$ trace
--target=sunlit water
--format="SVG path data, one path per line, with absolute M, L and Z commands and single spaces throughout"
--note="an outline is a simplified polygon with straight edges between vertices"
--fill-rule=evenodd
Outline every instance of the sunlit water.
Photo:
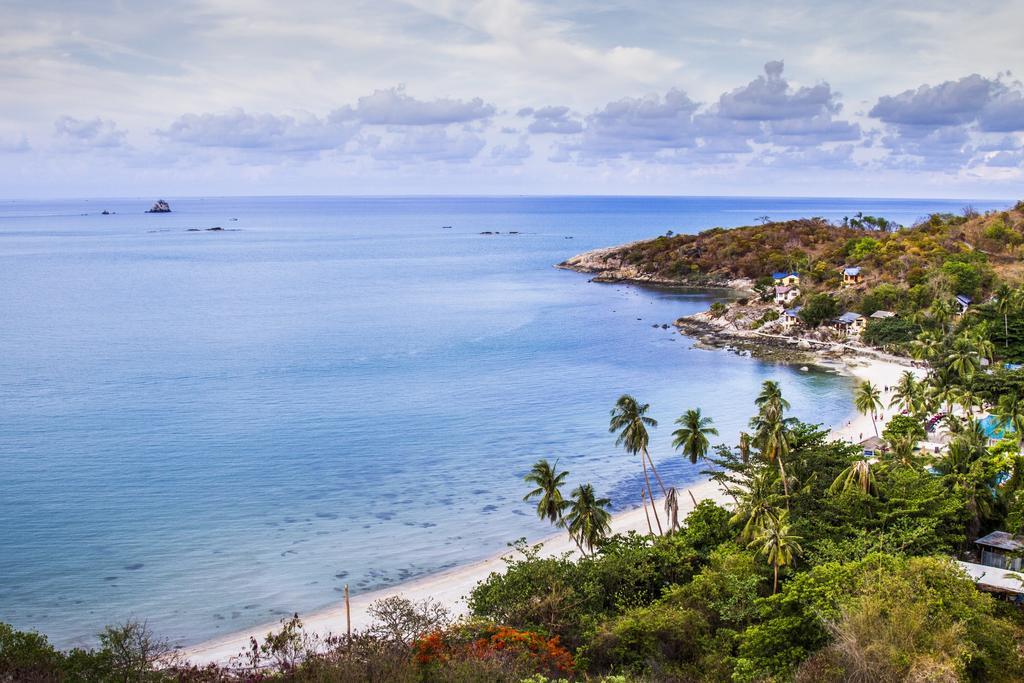
M 519 536 L 539 537 L 549 531 L 522 501 L 522 475 L 538 457 L 551 457 L 624 507 L 637 504 L 639 462 L 616 449 L 607 429 L 608 411 L 621 392 L 634 392 L 662 424 L 654 433 L 653 453 L 667 479 L 684 484 L 700 475 L 669 449 L 671 421 L 686 408 L 701 406 L 730 441 L 751 413 L 751 396 L 764 379 L 779 380 L 798 417 L 829 424 L 851 413 L 848 379 L 692 348 L 687 338 L 655 325 L 708 307 L 710 294 L 591 284 L 585 276 L 551 266 L 583 250 L 665 233 L 809 215 L 837 218 L 860 210 L 908 223 L 932 210 L 958 210 L 962 202 L 852 200 L 547 198 L 280 198 L 173 200 L 171 215 L 145 215 L 143 200 L 5 202 L 0 210 L 0 620 L 46 632 L 59 645 L 90 643 L 101 626 L 136 615 L 176 642 L 192 642 L 333 603 L 344 582 L 361 592 L 493 554 Z

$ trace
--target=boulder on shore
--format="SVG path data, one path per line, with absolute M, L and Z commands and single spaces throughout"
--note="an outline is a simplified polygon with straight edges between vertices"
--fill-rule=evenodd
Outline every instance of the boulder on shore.
M 161 199 L 154 203 L 151 209 L 147 210 L 146 213 L 167 213 L 171 212 L 169 205 L 166 201 Z

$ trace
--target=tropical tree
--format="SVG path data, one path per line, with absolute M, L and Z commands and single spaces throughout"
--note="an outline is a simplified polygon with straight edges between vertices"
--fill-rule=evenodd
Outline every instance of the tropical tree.
M 868 415 L 870 414 L 876 437 L 878 436 L 878 431 L 876 419 L 876 415 L 883 407 L 880 397 L 880 392 L 877 387 L 869 381 L 864 381 L 859 385 L 855 395 L 854 403 L 856 408 L 861 414 Z
M 884 459 L 885 463 L 897 468 L 915 468 L 920 465 L 922 458 L 915 453 L 916 440 L 912 435 L 905 434 L 890 440 L 890 450 L 884 453 Z
M 947 325 L 952 321 L 954 313 L 954 306 L 950 299 L 943 297 L 939 297 L 934 300 L 930 308 L 931 315 L 937 326 L 941 329 L 945 331 Z
M 699 459 L 705 457 L 710 446 L 708 435 L 718 436 L 718 431 L 713 425 L 713 420 L 708 417 L 703 417 L 700 408 L 688 410 L 674 422 L 681 427 L 673 432 L 674 439 L 672 444 L 674 448 L 681 449 L 684 454 L 688 456 L 691 464 L 696 464 Z
M 753 540 L 770 521 L 778 518 L 780 498 L 777 489 L 778 478 L 771 469 L 761 468 L 750 478 L 745 491 L 737 502 L 736 510 L 729 522 L 734 525 L 743 525 L 738 539 L 748 542 Z
M 790 420 L 784 417 L 784 411 L 791 406 L 783 397 L 778 382 L 767 380 L 762 385 L 762 390 L 755 400 L 755 404 L 759 409 L 759 413 L 751 419 L 750 424 L 755 433 L 754 442 L 769 462 L 778 464 L 788 506 L 789 486 L 784 464 L 784 459 L 788 456 L 790 448 L 790 436 L 788 427 Z
M 889 405 L 890 408 L 899 408 L 911 415 L 919 415 L 923 410 L 923 390 L 920 382 L 912 371 L 904 371 L 900 377 Z
M 981 367 L 981 359 L 976 345 L 969 337 L 960 336 L 955 339 L 947 358 L 949 366 L 961 379 L 967 379 L 974 375 Z
M 523 501 L 527 502 L 534 498 L 538 499 L 536 513 L 540 519 L 545 519 L 556 526 L 565 527 L 564 513 L 571 503 L 564 499 L 561 488 L 569 475 L 568 471 L 557 472 L 557 460 L 553 465 L 546 459 L 541 459 L 536 462 L 524 479 L 528 483 L 536 487 L 524 496 Z M 570 536 L 583 553 L 578 539 L 570 532 Z
M 780 567 L 792 565 L 797 557 L 803 552 L 799 542 L 802 538 L 792 532 L 788 519 L 789 511 L 782 511 L 778 516 L 768 519 L 757 538 L 748 545 L 752 549 L 757 549 L 758 553 L 764 556 L 773 567 L 774 573 L 773 594 L 778 593 L 778 576 Z
M 933 330 L 926 330 L 918 335 L 917 339 L 911 343 L 911 354 L 915 359 L 929 361 L 938 357 L 944 345 L 944 343 L 942 335 Z
M 679 528 L 678 515 L 679 509 L 678 490 L 673 486 L 668 489 L 664 502 L 664 507 L 667 518 L 668 525 L 671 530 L 675 530 Z
M 653 503 L 654 499 L 647 468 L 648 462 L 658 479 L 663 494 L 668 494 L 650 459 L 648 451 L 649 439 L 648 427 L 655 428 L 658 421 L 646 415 L 650 404 L 641 404 L 632 395 L 624 394 L 619 398 L 610 414 L 609 432 L 617 433 L 616 446 L 622 446 L 628 452 L 634 455 L 640 454 L 647 494 Z M 663 533 L 656 507 L 652 505 L 659 535 Z
M 572 491 L 571 498 L 571 503 L 565 518 L 569 531 L 592 555 L 596 546 L 607 537 L 610 531 L 610 525 L 611 515 L 608 509 L 611 503 L 610 499 L 597 497 L 591 484 L 582 484 Z
M 1011 313 L 1015 312 L 1017 302 L 1013 292 L 1008 285 L 1002 284 L 995 293 L 995 309 L 998 315 L 1002 316 L 1004 320 L 1004 347 L 1008 347 L 1009 341 L 1008 322 L 1008 318 Z
M 1008 431 L 1011 427 L 1019 443 L 1024 448 L 1024 398 L 1017 394 L 1008 394 L 1001 395 L 998 401 L 994 413 L 1001 422 L 1001 425 Z
M 855 488 L 866 494 L 872 494 L 876 492 L 876 483 L 875 476 L 869 461 L 863 458 L 858 458 L 838 475 L 828 490 L 833 493 L 850 490 Z
M 761 413 L 772 413 L 780 415 L 786 410 L 790 409 L 791 405 L 782 395 L 781 388 L 779 382 L 768 380 L 763 382 L 761 391 L 755 399 L 755 405 Z

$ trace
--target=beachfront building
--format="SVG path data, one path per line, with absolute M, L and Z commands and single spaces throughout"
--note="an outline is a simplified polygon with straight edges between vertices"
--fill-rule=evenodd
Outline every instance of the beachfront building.
M 995 567 L 1015 571 L 1020 571 L 1024 565 L 1024 536 L 1018 536 L 1002 531 L 995 531 L 975 541 L 980 559 L 980 564 L 989 567 Z
M 799 285 L 800 279 L 798 273 L 794 271 L 780 271 L 772 274 L 775 286 L 792 286 Z
M 884 440 L 877 436 L 872 436 L 858 443 L 863 450 L 863 454 L 865 458 L 876 458 L 889 448 Z
M 966 313 L 968 309 L 973 302 L 973 299 L 966 295 L 960 294 L 955 297 L 955 302 L 959 308 L 958 315 L 962 316 L 962 315 Z
M 774 299 L 775 303 L 782 306 L 786 306 L 792 303 L 800 294 L 800 290 L 794 286 L 776 286 L 775 289 Z
M 865 325 L 865 320 L 863 316 L 854 312 L 846 312 L 833 321 L 833 327 L 838 330 L 849 336 L 857 336 L 863 332 Z
M 800 325 L 801 322 L 799 316 L 800 311 L 802 307 L 798 306 L 793 308 L 785 310 L 780 318 L 784 329 L 790 329 Z
M 855 285 L 861 283 L 863 279 L 863 276 L 860 267 L 845 267 L 842 272 L 844 285 Z
M 869 317 L 872 319 L 877 320 L 886 319 L 896 317 L 896 313 L 891 311 L 883 310 L 877 310 L 872 313 Z

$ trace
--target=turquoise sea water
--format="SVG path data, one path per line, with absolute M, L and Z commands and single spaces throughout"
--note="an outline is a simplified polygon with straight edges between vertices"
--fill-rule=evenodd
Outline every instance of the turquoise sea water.
M 960 201 L 677 198 L 170 198 L 173 214 L 144 215 L 152 200 L 0 202 L 0 620 L 45 632 L 59 645 L 90 643 L 101 626 L 136 615 L 176 642 L 193 642 L 336 602 L 343 582 L 363 591 L 494 554 L 515 538 L 549 533 L 522 501 L 522 476 L 537 457 L 553 458 L 626 508 L 637 503 L 639 463 L 616 449 L 606 428 L 608 410 L 623 391 L 649 402 L 661 426 L 654 434 L 653 453 L 667 479 L 683 484 L 699 474 L 669 450 L 671 420 L 688 407 L 701 406 L 730 441 L 751 412 L 751 396 L 763 379 L 779 379 L 797 417 L 830 424 L 851 413 L 848 379 L 692 348 L 687 338 L 653 326 L 709 306 L 710 294 L 593 284 L 583 275 L 553 269 L 551 265 L 584 250 L 660 234 L 750 223 L 758 217 L 841 216 L 861 211 L 908 223 L 932 210 L 959 210 Z

